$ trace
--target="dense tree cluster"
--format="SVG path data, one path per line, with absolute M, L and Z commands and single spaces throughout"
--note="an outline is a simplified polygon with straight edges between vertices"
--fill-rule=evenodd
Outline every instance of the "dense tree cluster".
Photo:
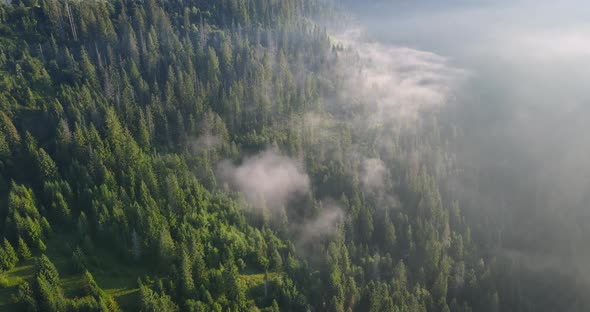
M 94 255 L 107 249 L 119 262 L 144 267 L 149 276 L 137 276 L 138 293 L 134 308 L 146 311 L 462 311 L 538 310 L 543 305 L 528 299 L 522 285 L 511 281 L 505 267 L 478 250 L 458 203 L 438 184 L 455 170 L 443 146 L 453 137 L 433 119 L 411 131 L 392 134 L 391 149 L 385 152 L 367 144 L 375 133 L 354 131 L 344 122 L 333 125 L 328 139 L 305 121 L 308 113 L 345 120 L 347 114 L 325 102 L 341 84 L 334 72 L 345 50 L 333 46 L 326 31 L 311 21 L 315 15 L 327 15 L 331 9 L 322 1 L 310 0 L 145 0 L 73 1 L 65 0 L 16 0 L 0 6 L 0 231 L 5 238 L 0 248 L 0 269 L 6 271 L 35 256 L 35 274 L 15 290 L 18 306 L 27 311 L 118 311 L 120 307 L 112 296 L 100 288 L 90 272 L 98 265 Z M 248 205 L 215 176 L 215 166 L 223 159 L 239 160 L 272 145 L 291 157 L 302 159 L 311 178 L 312 190 L 281 215 L 267 215 L 243 208 Z M 289 223 L 300 224 L 321 214 L 324 198 L 335 198 L 345 213 L 334 234 L 301 245 Z M 362 189 L 358 162 L 345 156 L 354 145 L 366 155 L 383 159 L 389 169 L 383 192 L 396 194 L 400 204 L 383 203 L 379 194 Z M 80 293 L 65 295 L 57 268 L 48 257 L 52 248 L 66 255 L 68 266 L 82 278 Z M 48 243 L 55 235 L 64 238 L 59 247 Z M 263 282 L 252 284 L 247 281 L 254 276 Z

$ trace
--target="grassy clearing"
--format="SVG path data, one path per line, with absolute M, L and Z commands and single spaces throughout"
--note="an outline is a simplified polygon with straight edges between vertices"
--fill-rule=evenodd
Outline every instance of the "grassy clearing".
M 126 311 L 133 311 L 138 309 L 138 296 L 139 290 L 137 279 L 150 274 L 150 270 L 140 265 L 134 265 L 122 260 L 108 251 L 97 247 L 93 253 L 93 258 L 100 261 L 92 261 L 88 268 L 101 288 L 115 299 L 121 308 Z M 68 236 L 55 237 L 47 243 L 48 247 L 47 255 L 59 271 L 64 293 L 67 298 L 77 298 L 83 296 L 82 288 L 83 278 L 82 274 L 75 272 L 70 248 L 63 242 L 68 242 Z M 35 259 L 20 262 L 13 270 L 0 273 L 0 311 L 11 311 L 16 309 L 16 305 L 13 300 L 13 296 L 17 293 L 18 285 L 25 281 L 31 282 L 34 275 Z M 257 272 L 245 272 L 239 276 L 251 297 L 260 297 L 264 292 L 265 274 Z M 280 280 L 282 272 L 268 272 L 268 278 L 269 282 Z
M 141 266 L 126 264 L 108 251 L 96 248 L 92 256 L 101 261 L 92 261 L 88 268 L 101 288 L 115 299 L 123 310 L 137 310 L 139 288 L 137 282 L 137 278 L 145 276 L 150 272 Z M 59 271 L 64 293 L 67 298 L 75 298 L 82 297 L 83 274 L 75 272 L 70 249 L 64 242 L 70 241 L 67 236 L 55 237 L 47 243 L 48 249 L 47 255 Z M 25 281 L 31 282 L 34 274 L 35 258 L 21 263 L 11 270 L 0 274 L 0 311 L 8 311 L 15 310 L 16 306 L 12 297 L 17 293 L 18 285 Z
M 6 272 L 0 273 L 0 310 L 5 311 L 10 311 L 15 309 L 15 305 L 12 299 L 13 294 L 16 294 L 17 288 L 19 284 L 26 280 L 31 279 L 34 273 L 34 260 L 27 260 L 29 261 L 22 262 L 12 270 Z
M 243 282 L 247 289 L 247 295 L 257 306 L 262 307 L 270 306 L 272 302 L 270 295 L 273 291 L 273 286 L 280 282 L 282 276 L 282 272 L 268 272 L 267 277 L 268 282 L 265 288 L 265 282 L 266 278 L 264 273 L 248 273 L 240 275 L 240 280 Z
M 240 277 L 241 281 L 243 282 L 247 289 L 252 289 L 260 286 L 264 284 L 265 278 L 265 274 L 263 273 L 257 273 L 253 274 L 241 274 Z M 277 272 L 269 272 L 268 275 L 268 279 L 269 281 L 276 280 L 280 279 L 281 274 Z

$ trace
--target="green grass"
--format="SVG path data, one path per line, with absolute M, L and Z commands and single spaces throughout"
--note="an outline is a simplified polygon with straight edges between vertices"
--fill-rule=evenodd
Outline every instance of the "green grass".
M 121 263 L 112 265 L 109 270 L 102 270 L 102 269 L 91 272 L 101 288 L 115 299 L 121 308 L 125 310 L 137 310 L 139 288 L 137 282 L 137 278 L 145 276 L 149 272 L 144 268 L 140 266 L 129 266 Z M 102 260 L 105 258 L 99 258 Z
M 139 296 L 138 298 L 139 288 L 136 279 L 150 275 L 150 270 L 140 265 L 130 264 L 124 261 L 105 249 L 95 248 L 93 255 L 94 261 L 90 261 L 89 270 L 100 287 L 117 301 L 122 310 L 129 311 L 138 310 Z M 46 254 L 55 265 L 59 272 L 64 293 L 67 298 L 77 298 L 82 297 L 83 274 L 74 273 L 71 251 L 66 242 L 74 240 L 70 237 L 64 236 L 57 236 L 47 242 L 48 249 Z M 18 285 L 24 281 L 31 282 L 34 274 L 35 259 L 19 263 L 14 269 L 7 272 L 0 273 L 0 311 L 9 311 L 17 309 L 12 297 L 17 293 Z M 247 271 L 239 276 L 252 297 L 259 297 L 264 291 L 265 273 Z M 268 278 L 269 282 L 280 280 L 282 273 L 278 272 L 268 272 Z
M 247 289 L 251 289 L 255 288 L 264 284 L 265 274 L 263 273 L 258 273 L 256 274 L 241 274 L 240 277 L 241 281 L 243 282 Z M 277 280 L 280 278 L 281 274 L 276 272 L 269 272 L 268 275 L 268 281 Z
M 139 288 L 137 282 L 138 277 L 142 277 L 149 273 L 147 269 L 140 265 L 131 265 L 123 261 L 112 253 L 102 248 L 96 247 L 92 255 L 94 259 L 89 265 L 88 269 L 100 287 L 108 294 L 112 296 L 123 310 L 137 310 L 138 297 Z M 65 293 L 69 298 L 80 296 L 83 274 L 66 274 L 72 271 L 71 251 L 67 256 L 62 251 L 62 257 L 57 256 L 54 263 L 62 275 L 62 280 Z
M 19 284 L 28 279 L 32 278 L 34 271 L 34 260 L 27 260 L 29 261 L 22 262 L 12 270 L 6 272 L 0 273 L 0 310 L 5 311 L 15 310 L 15 305 L 11 297 L 16 294 L 17 288 Z
M 272 292 L 274 286 L 279 283 L 282 276 L 282 272 L 268 272 L 268 283 L 265 289 L 265 273 L 246 273 L 240 275 L 240 279 L 244 284 L 247 289 L 246 294 L 257 306 L 261 307 L 270 306 L 272 302 L 270 295 Z M 265 292 L 268 291 L 268 294 Z
M 130 265 L 119 259 L 110 252 L 96 247 L 93 256 L 97 261 L 87 267 L 98 284 L 106 293 L 112 296 L 123 310 L 137 310 L 139 288 L 137 282 L 137 278 L 146 276 L 150 271 L 139 265 Z M 52 239 L 47 242 L 48 249 L 46 254 L 58 269 L 64 293 L 67 298 L 77 298 L 82 297 L 83 274 L 74 273 L 70 249 L 64 242 L 70 241 L 67 236 L 60 236 Z M 18 285 L 24 281 L 31 282 L 34 274 L 35 259 L 24 262 L 20 262 L 14 269 L 0 274 L 0 311 L 10 311 L 16 308 L 13 297 L 17 293 Z

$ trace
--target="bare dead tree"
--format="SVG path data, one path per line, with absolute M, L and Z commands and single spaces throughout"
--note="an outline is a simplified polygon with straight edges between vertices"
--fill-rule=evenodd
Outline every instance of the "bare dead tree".
M 67 1 L 66 3 L 66 10 L 68 14 L 68 18 L 70 23 L 72 35 L 75 41 L 78 41 L 77 33 L 75 24 L 73 18 L 70 6 L 69 5 Z

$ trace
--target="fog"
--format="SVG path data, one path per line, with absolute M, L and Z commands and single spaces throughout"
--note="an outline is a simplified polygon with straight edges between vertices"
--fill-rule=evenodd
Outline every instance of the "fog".
M 341 45 L 351 53 L 340 53 L 341 62 L 337 74 L 344 78 L 344 85 L 339 90 L 338 106 L 344 103 L 363 105 L 368 120 L 363 119 L 362 123 L 368 123 L 378 124 L 395 122 L 400 123 L 415 122 L 423 112 L 434 109 L 446 102 L 452 89 L 461 81 L 465 73 L 459 69 L 448 65 L 447 59 L 437 54 L 402 46 L 393 45 L 386 42 L 369 41 L 364 36 L 362 29 L 353 28 L 333 35 L 334 42 Z
M 264 207 L 273 210 L 277 210 L 284 209 L 290 200 L 295 196 L 304 194 L 310 191 L 310 183 L 308 175 L 305 172 L 301 163 L 288 157 L 281 155 L 276 150 L 270 149 L 256 155 L 245 159 L 238 167 L 228 160 L 221 162 L 218 166 L 218 176 L 237 190 L 243 193 L 250 204 L 255 208 L 260 208 Z
M 338 75 L 343 85 L 334 87 L 334 97 L 325 99 L 327 110 L 339 116 L 309 113 L 301 118 L 310 135 L 305 140 L 314 141 L 327 158 L 338 148 L 345 148 L 354 165 L 347 169 L 357 173 L 364 191 L 375 195 L 382 207 L 398 208 L 398 199 L 385 191 L 392 179 L 390 171 L 380 157 L 385 156 L 398 129 L 420 124 L 425 112 L 437 112 L 442 125 L 455 125 L 459 135 L 449 147 L 461 175 L 440 184 L 452 190 L 468 216 L 474 218 L 475 230 L 497 255 L 513 259 L 535 271 L 553 270 L 572 276 L 590 286 L 590 270 L 586 265 L 590 258 L 587 242 L 590 237 L 590 212 L 587 202 L 590 185 L 590 136 L 586 135 L 585 127 L 590 124 L 590 89 L 585 86 L 590 79 L 590 39 L 590 23 L 584 19 L 590 12 L 590 6 L 580 1 L 560 1 L 558 5 L 547 1 L 373 1 L 366 2 L 352 1 L 344 6 L 355 20 L 354 25 L 331 33 L 334 44 L 341 45 L 340 61 L 332 74 Z M 310 179 L 300 161 L 280 154 L 275 150 L 269 150 L 237 164 L 226 161 L 218 166 L 218 176 L 244 195 L 251 205 L 281 212 L 291 200 L 311 191 Z M 324 234 L 319 228 L 332 232 L 342 215 L 342 208 L 330 209 L 301 225 L 300 241 L 304 244 Z M 373 137 L 363 146 L 333 144 L 338 123 L 352 123 L 355 137 Z M 206 140 L 199 145 L 210 145 Z
M 458 181 L 458 194 L 472 214 L 491 217 L 486 231 L 493 231 L 497 238 L 499 252 L 522 260 L 542 258 L 545 265 L 540 269 L 566 267 L 567 273 L 583 276 L 587 280 L 590 275 L 586 266 L 589 254 L 587 243 L 590 212 L 587 201 L 590 188 L 590 137 L 586 134 L 590 119 L 590 89 L 586 86 L 590 78 L 590 14 L 590 4 L 584 1 L 386 1 L 351 2 L 345 5 L 370 37 L 382 44 L 429 53 L 446 60 L 447 65 L 469 73 L 465 81 L 450 91 L 457 98 L 446 103 L 442 116 L 445 121 L 457 125 L 462 132 L 454 149 L 459 167 L 465 170 L 469 181 Z
M 217 167 L 217 177 L 234 190 L 239 192 L 244 196 L 250 207 L 256 211 L 268 216 L 277 223 L 286 222 L 280 226 L 286 225 L 292 232 L 294 241 L 301 252 L 310 252 L 320 239 L 334 234 L 345 217 L 342 209 L 337 202 L 328 197 L 319 201 L 320 208 L 318 214 L 304 219 L 288 220 L 289 209 L 295 209 L 292 203 L 303 198 L 311 192 L 310 179 L 302 163 L 298 160 L 284 155 L 274 148 L 269 148 L 260 153 L 247 157 L 237 164 L 228 159 L 219 163 Z

